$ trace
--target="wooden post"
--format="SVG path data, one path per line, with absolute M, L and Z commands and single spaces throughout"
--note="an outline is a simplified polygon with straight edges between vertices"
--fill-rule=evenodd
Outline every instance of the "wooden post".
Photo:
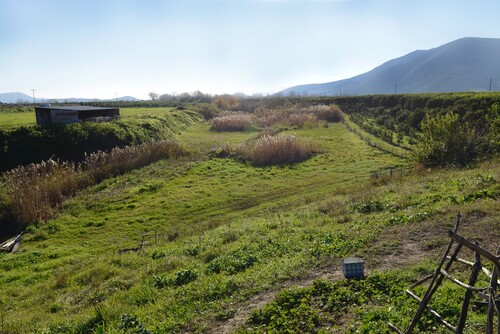
M 455 334 L 462 334 L 465 327 L 465 323 L 467 318 L 468 311 L 470 302 L 473 292 L 471 289 L 466 289 L 464 300 L 462 305 L 462 309 L 458 325 Z M 472 286 L 476 283 L 478 275 L 481 270 L 481 265 L 480 254 L 476 252 L 475 257 L 476 260 L 472 269 L 472 273 L 469 281 L 469 285 Z M 476 241 L 476 247 L 478 245 Z
M 494 319 L 494 315 L 496 307 L 496 300 L 495 298 L 498 285 L 498 281 L 499 269 L 495 264 L 491 278 L 490 285 L 489 298 L 489 302 L 487 316 L 486 330 L 486 334 L 493 334 L 493 329 L 494 325 L 493 323 Z M 500 331 L 500 313 L 496 316 L 498 316 L 498 323 L 497 325 L 499 333 Z M 497 255 L 500 255 L 500 246 L 497 250 Z

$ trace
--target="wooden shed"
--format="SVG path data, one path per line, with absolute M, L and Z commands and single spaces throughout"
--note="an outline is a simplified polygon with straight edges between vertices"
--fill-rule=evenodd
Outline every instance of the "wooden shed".
M 49 106 L 39 106 L 35 107 L 36 119 L 38 125 L 46 128 L 56 124 L 67 124 L 79 122 L 93 121 L 96 122 L 104 122 L 119 118 L 119 108 L 109 108 L 85 106 Z

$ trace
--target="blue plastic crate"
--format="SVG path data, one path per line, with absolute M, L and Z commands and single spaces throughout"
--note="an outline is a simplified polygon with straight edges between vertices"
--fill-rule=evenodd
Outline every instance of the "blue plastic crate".
M 364 275 L 364 262 L 361 258 L 353 257 L 347 257 L 342 260 L 342 271 L 343 273 L 346 278 L 356 278 L 363 277 Z

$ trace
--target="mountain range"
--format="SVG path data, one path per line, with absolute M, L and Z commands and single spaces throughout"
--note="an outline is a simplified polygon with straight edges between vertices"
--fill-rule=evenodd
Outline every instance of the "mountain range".
M 51 103 L 57 102 L 64 103 L 72 103 L 87 102 L 110 101 L 140 101 L 136 98 L 131 96 L 125 96 L 109 99 L 100 99 L 92 98 L 94 99 L 86 98 L 56 98 L 44 99 L 35 97 L 35 102 L 38 103 L 44 103 L 42 102 Z M 23 93 L 17 92 L 12 92 L 8 93 L 0 93 L 0 103 L 33 103 L 33 97 Z
M 429 50 L 418 50 L 398 58 L 390 60 L 368 72 L 343 80 L 319 84 L 308 84 L 291 87 L 280 92 L 281 95 L 323 95 L 327 96 L 408 93 L 457 92 L 484 91 L 500 91 L 500 38 L 480 38 L 466 37 Z

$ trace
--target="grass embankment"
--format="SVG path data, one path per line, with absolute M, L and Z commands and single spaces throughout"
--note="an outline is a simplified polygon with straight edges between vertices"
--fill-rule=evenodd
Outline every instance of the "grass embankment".
M 40 128 L 34 125 L 30 126 L 20 126 L 10 130 L 0 130 L 0 171 L 4 171 L 20 165 L 40 162 L 51 158 L 72 161 L 82 161 L 87 153 L 99 151 L 108 151 L 116 147 L 121 147 L 135 145 L 155 140 L 172 140 L 189 126 L 201 121 L 201 115 L 193 111 L 187 110 L 175 110 L 171 108 L 133 108 L 132 110 L 122 109 L 122 119 L 105 123 L 78 123 L 46 129 Z M 0 122 L 3 116 L 0 112 Z

